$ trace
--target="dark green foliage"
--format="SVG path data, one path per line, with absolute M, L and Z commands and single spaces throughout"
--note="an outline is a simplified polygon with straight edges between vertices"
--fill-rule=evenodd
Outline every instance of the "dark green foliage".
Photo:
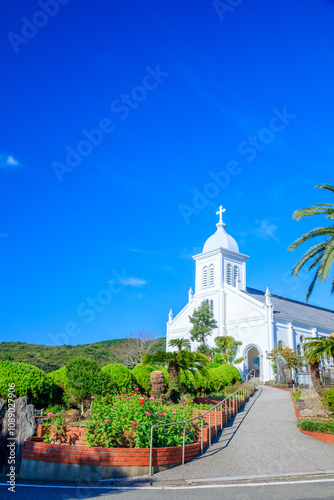
M 68 381 L 65 392 L 64 399 L 67 405 L 71 407 L 81 407 L 82 414 L 84 408 L 83 403 L 88 401 L 92 396 L 101 395 L 105 388 L 105 384 L 103 378 L 99 365 L 94 361 L 82 357 L 78 357 L 68 363 L 68 364 L 65 368 L 65 375 Z
M 324 421 L 304 420 L 300 420 L 297 422 L 297 426 L 301 428 L 303 430 L 311 432 L 318 432 L 325 433 L 334 434 L 334 421 Z
M 334 389 L 330 389 L 325 391 L 324 392 L 323 397 L 326 404 L 331 412 L 334 413 Z
M 203 301 L 198 309 L 194 311 L 193 315 L 188 317 L 190 321 L 193 326 L 191 332 L 191 339 L 199 342 L 202 346 L 205 345 L 206 338 L 210 335 L 213 329 L 217 328 L 217 324 L 214 318 L 213 312 L 210 309 L 209 305 L 204 301 Z
M 76 345 L 77 346 L 69 345 L 51 346 L 31 344 L 19 342 L 0 342 L 0 361 L 10 360 L 18 362 L 23 362 L 35 366 L 48 373 L 56 370 L 64 366 L 71 360 L 80 356 L 91 359 L 97 362 L 101 367 L 111 363 L 116 363 L 120 361 L 113 353 L 113 349 L 119 347 L 128 341 L 127 339 L 115 339 L 88 344 Z M 166 346 L 166 338 L 159 338 L 154 345 L 154 352 L 158 350 L 165 350 Z
M 208 370 L 209 372 L 210 378 L 212 382 L 214 391 L 218 391 L 222 390 L 225 386 L 234 384 L 236 381 L 241 380 L 241 376 L 239 370 L 231 364 L 226 363 L 216 368 L 212 368 Z
M 20 363 L 9 361 L 0 362 L 0 397 L 7 400 L 8 394 L 8 383 L 15 383 L 15 391 L 16 397 L 27 396 L 30 403 L 34 404 L 38 409 L 57 403 L 61 396 L 58 388 L 51 378 L 47 376 L 44 372 L 34 366 L 24 363 Z
M 130 370 L 123 365 L 117 364 L 110 364 L 102 368 L 102 373 L 106 376 L 105 380 L 110 382 L 108 383 L 110 384 L 109 389 L 110 393 L 117 394 L 127 392 L 131 392 L 136 383 L 136 380 L 133 376 Z

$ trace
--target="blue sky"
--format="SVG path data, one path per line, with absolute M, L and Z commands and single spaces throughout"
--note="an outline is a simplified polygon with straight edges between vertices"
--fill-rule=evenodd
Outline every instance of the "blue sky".
M 293 210 L 318 202 L 333 202 L 329 194 L 313 189 L 316 184 L 333 183 L 333 161 L 334 2 L 327 0 L 269 2 L 265 0 L 213 2 L 123 2 L 63 0 L 15 1 L 3 3 L 0 24 L 2 75 L 1 82 L 0 205 L 1 340 L 54 344 L 76 344 L 116 338 L 140 330 L 153 330 L 163 337 L 170 307 L 176 313 L 186 304 L 188 288 L 194 285 L 195 262 L 190 257 L 200 252 L 206 239 L 215 231 L 217 206 L 224 204 L 227 230 L 237 241 L 241 251 L 249 256 L 246 284 L 303 301 L 311 278 L 305 273 L 296 279 L 290 279 L 291 268 L 304 251 L 288 252 L 287 248 L 299 235 L 326 220 L 292 221 Z M 317 286 L 309 303 L 334 308 L 329 283 Z

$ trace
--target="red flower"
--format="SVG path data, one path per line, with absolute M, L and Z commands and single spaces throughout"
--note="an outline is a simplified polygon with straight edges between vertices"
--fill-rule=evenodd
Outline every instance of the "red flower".
M 139 402 L 139 405 L 143 405 L 144 400 L 143 402 L 142 398 Z

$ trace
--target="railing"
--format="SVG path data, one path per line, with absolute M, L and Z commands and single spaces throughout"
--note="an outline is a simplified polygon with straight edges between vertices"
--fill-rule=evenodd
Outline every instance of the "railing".
M 256 373 L 255 369 L 251 369 L 253 370 L 250 370 L 246 376 L 246 381 L 250 379 L 256 378 Z
M 152 474 L 153 450 L 153 441 L 154 429 L 160 427 L 165 427 L 175 425 L 183 425 L 182 461 L 182 465 L 184 465 L 185 459 L 185 446 L 186 424 L 195 420 L 201 419 L 201 454 L 204 454 L 204 441 L 203 437 L 204 433 L 204 419 L 205 415 L 209 414 L 209 429 L 208 436 L 209 446 L 211 446 L 211 412 L 215 410 L 215 435 L 216 437 L 218 432 L 217 427 L 217 419 L 218 407 L 220 407 L 221 415 L 221 428 L 223 428 L 223 405 L 224 403 L 225 422 L 227 422 L 227 413 L 229 413 L 229 419 L 231 419 L 234 414 L 238 412 L 239 409 L 254 392 L 255 386 L 254 377 L 245 383 L 236 391 L 208 410 L 204 413 L 187 420 L 178 422 L 173 422 L 165 424 L 156 424 L 151 427 L 150 452 L 149 475 L 150 477 Z M 239 407 L 238 398 L 232 400 L 236 402 L 231 409 L 231 404 L 232 398 L 237 395 L 242 396 L 242 400 Z

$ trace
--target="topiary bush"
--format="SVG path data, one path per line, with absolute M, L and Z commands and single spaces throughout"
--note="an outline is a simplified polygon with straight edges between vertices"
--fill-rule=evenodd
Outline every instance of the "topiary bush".
M 239 371 L 236 367 L 231 364 L 227 363 L 225 363 L 220 366 L 219 370 L 221 370 L 225 375 L 227 379 L 227 385 L 232 385 L 239 381 L 243 380 Z
M 66 372 L 66 366 L 60 368 L 59 369 L 49 373 L 48 376 L 49 377 L 53 380 L 53 382 L 64 390 L 66 389 L 68 382 L 68 378 Z
M 206 394 L 214 390 L 213 387 L 212 381 L 209 375 L 207 376 L 202 375 L 197 371 L 195 372 L 188 371 L 184 372 L 180 372 L 179 376 L 180 386 L 181 392 L 185 392 L 189 394 L 195 394 L 199 393 Z
M 131 392 L 133 388 L 136 384 L 136 380 L 129 369 L 123 365 L 119 364 L 110 364 L 103 367 L 101 371 L 111 383 L 109 390 L 112 394 L 117 394 L 125 392 Z
M 151 390 L 151 384 L 150 375 L 152 371 L 156 371 L 158 369 L 157 368 L 149 365 L 145 365 L 137 364 L 131 371 L 132 374 L 135 378 L 140 389 L 146 392 L 150 392 Z
M 31 403 L 38 408 L 49 406 L 51 404 L 56 404 L 61 397 L 58 386 L 54 383 L 52 379 L 46 375 L 43 371 L 34 366 L 24 363 L 8 361 L 0 362 L 0 397 L 7 400 L 8 396 L 8 387 L 10 383 L 15 383 L 15 393 L 16 397 L 27 396 L 30 403 Z
M 164 373 L 165 381 L 165 388 L 167 391 L 169 379 L 168 371 L 165 367 L 148 365 L 137 364 L 131 371 L 132 374 L 136 381 L 136 383 L 142 391 L 147 392 L 151 392 L 151 382 L 150 375 L 152 371 L 161 371 Z

